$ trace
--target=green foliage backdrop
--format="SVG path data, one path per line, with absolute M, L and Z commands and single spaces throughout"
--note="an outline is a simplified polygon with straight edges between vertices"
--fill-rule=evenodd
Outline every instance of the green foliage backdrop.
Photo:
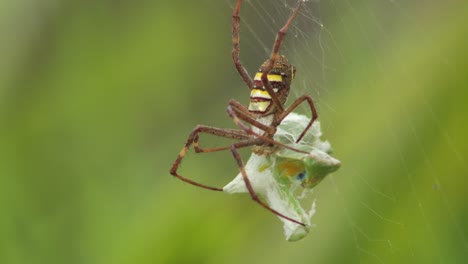
M 316 98 L 326 138 L 330 140 L 343 167 L 317 187 L 318 211 L 312 220 L 317 225 L 305 240 L 291 244 L 283 239 L 280 221 L 243 195 L 233 196 L 198 189 L 172 178 L 167 172 L 191 129 L 199 123 L 233 128 L 224 110 L 230 97 L 246 103 L 248 91 L 236 74 L 230 58 L 230 18 L 234 1 L 89 1 L 21 1 L 0 1 L 0 263 L 351 263 L 462 263 L 468 256 L 468 213 L 465 196 L 468 184 L 468 127 L 467 123 L 468 105 L 468 3 L 461 1 L 350 1 L 307 2 L 308 8 L 319 14 L 330 33 L 326 62 L 336 68 L 327 72 L 327 93 L 318 94 L 316 89 L 304 90 Z M 188 177 L 222 186 L 238 173 L 229 154 L 198 155 L 190 154 L 181 171 Z M 252 41 L 246 36 L 241 56 L 251 72 L 266 58 L 251 49 Z M 254 28 L 261 37 L 273 31 Z M 307 74 L 322 75 L 321 68 Z M 255 16 L 254 12 L 246 10 L 246 18 Z M 296 48 L 288 53 L 307 52 Z

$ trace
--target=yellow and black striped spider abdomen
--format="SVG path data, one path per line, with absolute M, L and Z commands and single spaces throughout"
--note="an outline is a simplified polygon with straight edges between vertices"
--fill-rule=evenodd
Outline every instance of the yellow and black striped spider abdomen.
M 289 64 L 287 60 L 284 56 L 279 56 L 278 60 L 276 60 L 267 76 L 269 82 L 275 93 L 282 105 L 284 105 L 289 94 L 291 82 L 295 75 L 296 69 L 293 65 Z M 251 92 L 250 99 L 250 103 L 248 108 L 250 112 L 258 114 L 270 114 L 275 112 L 274 104 L 270 95 L 265 88 L 262 81 L 263 70 L 269 64 L 270 60 L 266 60 L 261 66 L 259 70 L 256 74 L 253 81 L 254 86 Z

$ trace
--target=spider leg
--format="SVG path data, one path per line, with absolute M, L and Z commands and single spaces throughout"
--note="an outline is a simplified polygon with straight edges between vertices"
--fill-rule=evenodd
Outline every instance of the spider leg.
M 263 124 L 255 119 L 246 107 L 233 99 L 231 99 L 227 105 L 231 106 L 233 111 L 235 111 L 238 118 L 264 131 L 268 134 L 274 135 L 273 134 L 275 133 L 276 129 L 273 127 Z
M 279 122 L 280 122 L 289 114 L 303 102 L 306 101 L 309 105 L 310 109 L 312 113 L 312 117 L 310 121 L 307 126 L 296 141 L 297 144 L 303 137 L 314 122 L 318 117 L 318 116 L 314 103 L 312 99 L 309 95 L 303 95 L 294 101 L 294 103 L 279 116 Z
M 247 140 L 252 138 L 246 134 L 245 131 L 236 129 L 224 129 L 209 127 L 209 131 L 206 126 L 205 128 L 202 128 L 206 131 L 200 131 L 208 134 L 229 138 Z M 230 148 L 230 145 L 222 147 L 210 148 L 201 148 L 199 145 L 199 138 L 198 134 L 194 136 L 193 145 L 196 153 L 206 153 L 219 151 L 226 150 Z M 224 135 L 219 135 L 222 134 Z
M 234 158 L 236 161 L 244 181 L 247 189 L 252 199 L 266 209 L 271 212 L 283 218 L 300 225 L 305 226 L 305 224 L 284 215 L 268 206 L 268 205 L 261 200 L 255 192 L 249 180 L 242 161 L 241 157 L 238 152 L 235 144 L 233 144 L 230 148 Z
M 284 36 L 292 23 L 298 14 L 303 2 L 305 2 L 303 0 L 299 0 L 299 2 L 292 14 L 284 26 L 278 31 L 274 45 L 272 50 L 271 57 L 272 63 L 279 55 L 279 50 Z
M 177 170 L 188 151 L 191 145 L 194 144 L 200 151 L 198 152 L 211 152 L 229 149 L 230 146 L 203 150 L 198 147 L 198 133 L 204 133 L 218 136 L 231 139 L 237 139 L 242 141 L 232 144 L 238 148 L 240 148 L 254 145 L 258 143 L 258 140 L 252 138 L 243 131 L 241 130 L 224 129 L 199 125 L 192 130 L 189 136 L 185 145 L 180 152 L 171 169 L 170 174 L 178 178 L 183 181 L 196 186 L 207 189 L 217 191 L 223 191 L 223 189 L 206 185 L 193 181 L 178 174 Z
M 250 89 L 254 88 L 253 82 L 251 78 L 248 74 L 245 68 L 241 63 L 239 60 L 239 55 L 240 51 L 239 44 L 239 37 L 240 19 L 239 14 L 242 1 L 243 0 L 238 0 L 233 12 L 232 19 L 232 34 L 233 46 L 232 55 L 233 61 L 237 70 L 241 77 Z
M 279 146 L 301 153 L 308 154 L 308 152 L 304 151 L 294 148 L 263 135 L 259 134 L 254 131 L 248 126 L 243 123 L 236 112 L 233 109 L 229 104 L 227 111 L 229 115 L 233 120 L 235 124 L 247 133 L 247 134 L 252 135 L 261 140 L 268 143 Z M 246 119 L 249 117 L 243 117 Z M 251 122 L 247 121 L 245 122 L 249 123 Z
M 281 113 L 284 111 L 284 107 L 276 95 L 270 83 L 269 83 L 267 75 L 271 70 L 275 62 L 279 56 L 279 50 L 281 46 L 284 36 L 288 30 L 290 26 L 298 14 L 301 6 L 302 6 L 303 0 L 300 0 L 298 4 L 294 10 L 292 14 L 284 26 L 278 31 L 274 45 L 270 56 L 270 60 L 268 65 L 263 69 L 263 73 L 261 77 L 262 83 L 265 89 L 271 97 L 274 104 L 278 111 Z

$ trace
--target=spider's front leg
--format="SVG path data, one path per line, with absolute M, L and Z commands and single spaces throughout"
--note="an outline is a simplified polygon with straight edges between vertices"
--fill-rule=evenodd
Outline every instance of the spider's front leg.
M 273 135 L 275 131 L 275 127 L 265 125 L 256 120 L 249 113 L 238 109 L 237 106 L 241 104 L 231 99 L 228 106 L 227 111 L 229 115 L 233 120 L 236 125 L 243 130 L 246 134 L 254 136 L 263 142 L 267 142 L 271 144 L 289 149 L 297 152 L 302 153 L 308 154 L 308 152 L 297 149 L 277 141 L 269 137 L 265 136 L 253 131 L 253 129 L 242 122 L 243 121 L 266 132 L 271 135 Z
M 206 149 L 200 148 L 198 143 L 199 139 L 199 133 L 204 133 L 230 139 L 235 139 L 240 140 L 239 142 L 232 144 L 239 148 L 255 145 L 258 142 L 254 139 L 253 139 L 242 130 L 224 129 L 200 125 L 198 125 L 193 129 L 188 138 L 186 143 L 180 152 L 172 167 L 170 171 L 171 175 L 172 175 L 187 183 L 203 188 L 216 191 L 223 191 L 223 189 L 202 184 L 189 179 L 182 176 L 177 173 L 177 171 L 183 159 L 189 151 L 191 145 L 193 144 L 195 149 L 196 153 L 205 153 L 226 150 L 230 148 L 230 146 Z
M 256 127 L 262 130 L 267 133 L 267 134 L 272 135 L 276 132 L 276 128 L 263 124 L 255 119 L 255 118 L 248 109 L 248 108 L 243 105 L 235 100 L 231 99 L 228 104 L 228 109 L 227 111 L 231 118 L 233 118 L 235 123 L 237 124 L 235 116 L 236 117 L 244 121 L 255 127 Z M 250 133 L 251 129 L 245 126 L 246 127 L 239 127 L 241 128 L 248 134 L 255 135 L 257 134 L 254 134 Z

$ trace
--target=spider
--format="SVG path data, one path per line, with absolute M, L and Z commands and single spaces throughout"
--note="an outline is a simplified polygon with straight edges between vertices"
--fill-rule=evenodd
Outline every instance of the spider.
M 303 95 L 296 99 L 287 109 L 285 105 L 296 69 L 293 65 L 289 64 L 285 56 L 279 55 L 279 50 L 286 32 L 298 14 L 304 0 L 300 0 L 285 24 L 277 33 L 270 57 L 261 65 L 253 80 L 250 77 L 239 59 L 240 50 L 239 45 L 240 11 L 242 0 L 237 0 L 232 17 L 232 35 L 233 45 L 232 56 L 234 64 L 240 76 L 250 90 L 250 103 L 247 107 L 232 99 L 228 103 L 227 112 L 234 122 L 240 129 L 229 129 L 198 125 L 192 130 L 185 145 L 180 152 L 170 171 L 172 175 L 187 183 L 203 188 L 215 191 L 223 191 L 223 189 L 199 183 L 179 175 L 177 171 L 192 144 L 196 153 L 206 153 L 226 150 L 230 150 L 239 168 L 248 191 L 252 199 L 266 209 L 279 216 L 300 225 L 306 225 L 274 210 L 261 200 L 254 190 L 246 172 L 238 148 L 253 147 L 253 152 L 258 155 L 269 155 L 280 147 L 307 154 L 308 153 L 274 140 L 273 137 L 277 128 L 284 118 L 303 102 L 308 104 L 312 113 L 312 117 L 308 124 L 298 138 L 297 143 L 301 140 L 318 116 L 317 112 L 312 99 L 309 95 Z M 209 148 L 201 148 L 199 144 L 199 133 L 203 133 L 238 141 L 228 146 Z

